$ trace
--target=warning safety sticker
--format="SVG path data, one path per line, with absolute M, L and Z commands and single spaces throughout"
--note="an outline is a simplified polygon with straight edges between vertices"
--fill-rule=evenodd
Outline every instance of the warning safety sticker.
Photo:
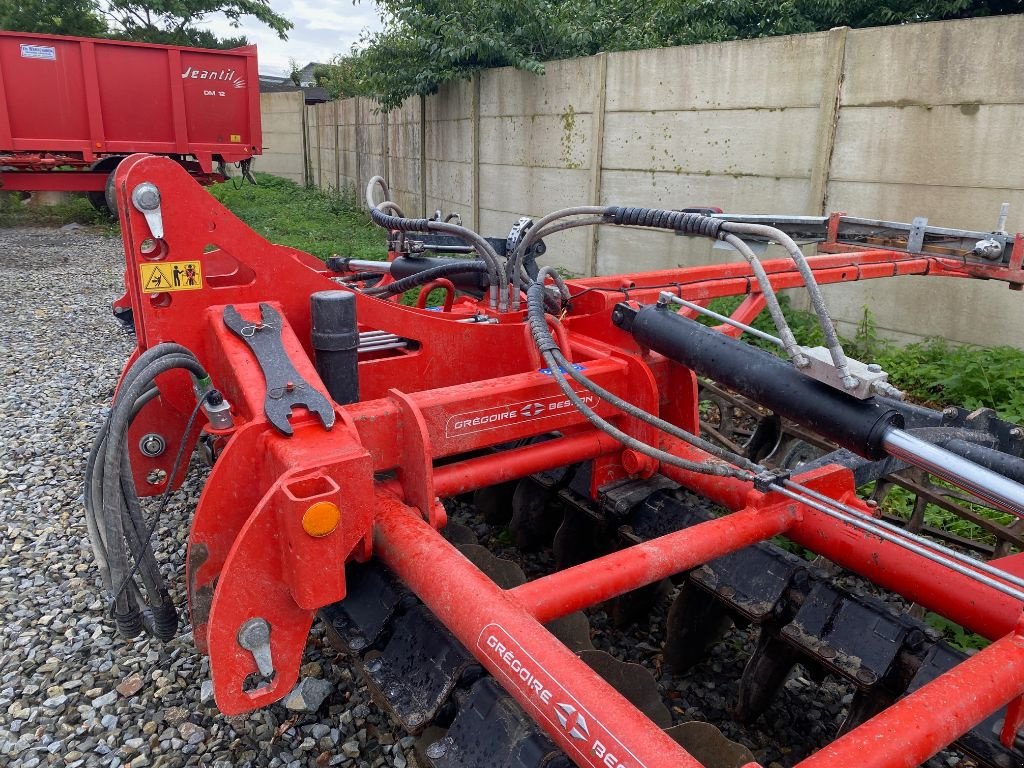
M 143 293 L 158 293 L 202 289 L 202 283 L 201 266 L 199 261 L 185 261 L 181 262 L 166 262 L 143 264 L 139 265 Z

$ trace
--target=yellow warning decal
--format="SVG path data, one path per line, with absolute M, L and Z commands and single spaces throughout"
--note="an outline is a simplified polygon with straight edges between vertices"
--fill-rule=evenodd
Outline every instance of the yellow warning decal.
M 239 134 L 231 134 L 230 137 L 230 141 L 234 143 L 240 143 L 241 141 L 241 135 Z
M 143 293 L 158 293 L 202 289 L 201 263 L 197 261 L 181 261 L 140 264 L 140 273 Z

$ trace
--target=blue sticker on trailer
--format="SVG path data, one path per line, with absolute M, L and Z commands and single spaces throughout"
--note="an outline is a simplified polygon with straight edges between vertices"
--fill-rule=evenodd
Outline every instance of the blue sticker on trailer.
M 44 60 L 50 60 L 55 61 L 57 57 L 55 47 L 49 46 L 26 44 L 20 44 L 21 58 Z

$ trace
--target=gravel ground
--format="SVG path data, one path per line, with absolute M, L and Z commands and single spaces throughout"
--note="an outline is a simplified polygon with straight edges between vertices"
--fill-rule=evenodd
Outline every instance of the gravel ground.
M 79 230 L 0 229 L 0 419 L 0 593 L 0 765 L 21 768 L 40 766 L 328 766 L 414 766 L 411 738 L 395 733 L 346 664 L 314 629 L 302 675 L 329 682 L 330 693 L 315 714 L 295 713 L 279 704 L 245 718 L 220 716 L 210 697 L 207 660 L 194 651 L 187 625 L 174 642 L 124 641 L 103 618 L 99 576 L 93 564 L 81 507 L 82 476 L 88 448 L 134 340 L 112 318 L 108 304 L 122 292 L 120 240 Z M 648 627 L 619 631 L 599 609 L 590 613 L 595 646 L 652 670 L 676 723 L 698 718 L 717 724 L 728 737 L 748 746 L 766 767 L 789 766 L 833 738 L 851 697 L 849 687 L 832 680 L 819 686 L 796 669 L 766 716 L 746 729 L 734 723 L 727 710 L 756 636 L 749 630 L 732 630 L 690 674 L 680 678 L 661 673 L 659 651 L 665 606 Z M 159 533 L 161 559 L 180 605 L 184 603 L 180 572 L 189 517 L 203 479 L 203 469 L 193 465 L 188 484 L 172 500 Z M 545 568 L 546 556 L 520 556 L 501 546 L 500 530 L 467 518 L 481 542 L 520 562 L 528 572 Z M 955 767 L 961 758 L 946 752 L 928 766 Z
M 124 641 L 104 619 L 98 570 L 94 567 L 81 507 L 83 466 L 97 424 L 101 421 L 121 367 L 134 343 L 113 318 L 108 305 L 122 292 L 123 257 L 119 239 L 80 230 L 5 229 L 0 231 L 0 421 L 0 748 L 0 765 L 21 768 L 40 766 L 291 766 L 404 766 L 411 761 L 411 740 L 391 731 L 386 717 L 371 703 L 366 689 L 318 634 L 311 639 L 304 675 L 331 681 L 331 693 L 315 714 L 299 714 L 277 705 L 248 717 L 229 719 L 219 714 L 209 697 L 207 660 L 195 652 L 187 626 L 174 642 Z M 159 551 L 179 604 L 185 603 L 180 573 L 189 516 L 202 482 L 202 471 L 194 466 L 187 487 L 175 495 L 158 538 L 167 544 Z

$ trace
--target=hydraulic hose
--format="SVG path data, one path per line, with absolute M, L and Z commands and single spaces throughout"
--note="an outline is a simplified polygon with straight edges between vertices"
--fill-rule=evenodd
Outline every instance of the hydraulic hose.
M 123 544 L 130 535 L 126 530 L 123 508 L 124 496 L 121 473 L 125 439 L 131 422 L 133 408 L 124 406 L 125 402 L 133 404 L 149 389 L 157 376 L 170 370 L 181 369 L 188 371 L 201 381 L 207 381 L 209 376 L 191 353 L 162 350 L 152 356 L 142 365 L 144 358 L 140 357 L 123 382 L 110 414 L 102 460 L 101 506 L 100 510 L 111 585 L 114 617 L 121 635 L 135 637 L 143 628 L 142 614 L 137 605 L 132 605 L 122 586 L 130 579 L 127 555 Z M 174 610 L 164 590 L 149 596 L 154 615 L 154 624 L 169 610 Z M 174 482 L 169 476 L 167 483 Z
M 487 265 L 480 261 L 472 260 L 452 260 L 451 263 L 438 265 L 413 274 L 383 286 L 367 289 L 365 293 L 372 296 L 396 295 L 421 286 L 436 279 L 458 274 L 487 272 Z
M 379 226 L 392 231 L 407 232 L 439 232 L 452 235 L 471 245 L 487 265 L 488 276 L 490 281 L 490 299 L 492 305 L 498 306 L 499 287 L 502 283 L 502 271 L 500 258 L 489 242 L 477 233 L 467 228 L 455 224 L 422 218 L 412 219 L 387 214 L 373 200 L 373 189 L 376 185 L 381 187 L 388 203 L 389 191 L 383 177 L 375 176 L 368 183 L 366 190 L 366 200 L 370 210 L 371 219 Z
M 561 350 L 548 328 L 544 310 L 544 297 L 546 292 L 541 284 L 535 283 L 527 290 L 527 304 L 530 330 L 537 347 L 560 389 L 581 414 L 596 428 L 608 434 L 628 448 L 661 462 L 687 471 L 718 476 L 753 480 L 753 473 L 738 468 L 729 464 L 720 464 L 693 462 L 649 445 L 627 434 L 600 416 L 583 401 L 568 382 L 562 370 L 559 358 L 564 362 L 564 357 L 555 355 Z M 572 365 L 566 365 L 566 369 L 572 369 Z
M 793 239 L 779 229 L 765 225 L 739 222 L 724 222 L 722 227 L 724 231 L 742 235 L 751 235 L 766 238 L 777 242 L 784 247 L 797 267 L 803 279 L 833 362 L 845 385 L 856 385 L 856 379 L 851 376 L 847 360 L 833 322 L 829 314 L 819 286 L 805 256 Z

